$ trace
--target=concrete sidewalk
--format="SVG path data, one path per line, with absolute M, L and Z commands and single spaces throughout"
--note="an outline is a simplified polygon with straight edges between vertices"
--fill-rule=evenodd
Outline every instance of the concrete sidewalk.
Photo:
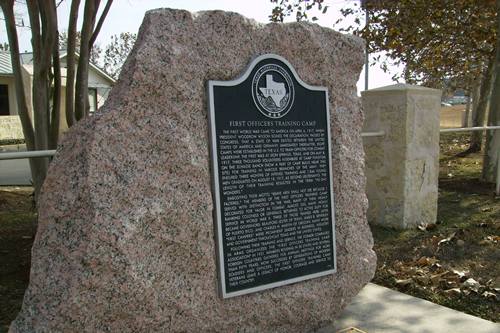
M 370 283 L 357 295 L 333 326 L 321 329 L 318 333 L 333 333 L 350 327 L 354 327 L 367 333 L 488 333 L 500 333 L 500 324 L 495 323 L 448 308 L 380 286 Z

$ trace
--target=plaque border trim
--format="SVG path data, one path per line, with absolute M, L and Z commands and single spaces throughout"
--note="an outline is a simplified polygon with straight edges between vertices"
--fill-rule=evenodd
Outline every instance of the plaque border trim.
M 302 81 L 292 65 L 284 58 L 276 54 L 269 53 L 263 54 L 252 59 L 244 72 L 240 76 L 233 80 L 227 81 L 209 80 L 207 88 L 208 92 L 208 107 L 209 111 L 208 124 L 208 132 L 210 144 L 212 195 L 213 203 L 215 208 L 213 211 L 214 218 L 217 222 L 214 232 L 217 254 L 216 258 L 218 269 L 218 294 L 224 299 L 266 290 L 332 274 L 337 272 L 336 239 L 335 224 L 335 213 L 333 183 L 331 141 L 331 121 L 329 105 L 329 99 L 328 88 L 321 86 L 313 86 Z M 235 86 L 246 80 L 258 63 L 266 59 L 275 59 L 284 63 L 288 68 L 298 83 L 303 87 L 309 90 L 318 91 L 323 91 L 325 94 L 326 110 L 328 155 L 329 163 L 329 183 L 331 198 L 331 208 L 332 240 L 333 247 L 332 251 L 334 268 L 328 270 L 271 283 L 258 286 L 233 292 L 226 292 L 222 235 L 221 206 L 219 173 L 217 151 L 217 144 L 215 120 L 215 114 L 214 95 L 213 88 L 216 86 Z

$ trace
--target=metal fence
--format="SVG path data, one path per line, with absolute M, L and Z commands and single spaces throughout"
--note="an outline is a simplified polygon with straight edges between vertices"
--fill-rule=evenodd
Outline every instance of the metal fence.
M 500 129 L 500 126 L 485 126 L 483 127 L 476 127 L 456 128 L 448 128 L 440 129 L 440 133 L 451 132 L 462 132 L 475 131 L 492 130 L 496 130 Z
M 482 127 L 476 127 L 454 128 L 446 128 L 440 129 L 440 133 L 457 132 L 483 131 L 488 130 L 500 130 L 500 126 L 484 126 Z M 500 152 L 498 155 L 497 167 L 496 184 L 495 191 L 496 195 L 500 195 Z M 384 136 L 386 132 L 382 131 L 377 132 L 366 132 L 361 134 L 362 137 L 369 137 Z
M 50 157 L 55 155 L 56 150 L 40 150 L 36 151 L 32 151 L 14 152 L 0 153 L 0 160 L 9 160 L 18 159 L 33 158 L 46 157 Z
M 41 150 L 37 151 L 13 152 L 0 153 L 0 160 L 5 160 L 22 159 L 31 158 L 50 157 L 55 155 L 56 150 Z M 477 131 L 492 130 L 500 130 L 500 126 L 485 126 L 483 127 L 454 128 L 440 129 L 440 133 L 455 132 Z M 496 181 L 496 187 L 495 191 L 496 195 L 500 195 L 500 153 L 498 156 L 498 163 Z M 385 131 L 377 131 L 375 132 L 365 132 L 361 133 L 361 137 L 374 137 L 385 136 Z

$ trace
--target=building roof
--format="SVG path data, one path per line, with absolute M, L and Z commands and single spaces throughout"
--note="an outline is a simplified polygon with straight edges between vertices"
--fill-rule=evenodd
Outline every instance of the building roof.
M 11 60 L 10 53 L 5 51 L 0 51 L 0 74 L 3 75 L 12 75 L 13 73 L 12 65 Z
M 0 51 L 0 75 L 12 75 L 13 73 L 12 65 L 10 57 L 10 52 L 6 51 Z M 20 55 L 21 65 L 33 65 L 33 52 L 27 52 L 25 53 L 21 53 Z M 105 72 L 97 66 L 90 62 L 89 63 L 90 67 L 112 83 L 116 81 Z M 61 52 L 60 58 L 62 59 L 66 57 L 66 52 Z M 80 57 L 78 53 L 75 53 L 76 57 Z
M 7 75 L 12 75 L 13 71 L 11 59 L 10 52 L 6 51 L 0 51 L 0 74 Z M 33 60 L 33 54 L 31 53 L 21 53 L 20 56 L 21 65 L 30 64 L 32 64 Z
M 33 53 L 31 52 L 27 52 L 23 53 L 20 53 L 20 56 L 21 64 L 24 65 L 26 64 L 31 65 L 33 64 Z
M 114 83 L 117 81 L 109 75 L 103 70 L 91 62 L 89 60 L 89 64 L 91 68 L 92 68 L 102 76 L 104 77 L 112 83 Z M 67 54 L 65 51 L 61 51 L 60 55 L 60 59 L 62 59 L 66 58 Z M 75 52 L 76 57 L 78 60 L 79 56 L 79 52 Z

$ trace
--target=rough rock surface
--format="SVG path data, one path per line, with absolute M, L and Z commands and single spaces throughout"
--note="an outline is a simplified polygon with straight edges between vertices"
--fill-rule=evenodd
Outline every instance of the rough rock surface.
M 306 332 L 328 325 L 373 275 L 376 259 L 372 247 L 372 237 L 366 221 L 367 202 L 364 191 L 363 150 L 360 135 L 363 118 L 355 86 L 363 61 L 363 44 L 361 40 L 312 24 L 301 23 L 260 25 L 237 14 L 215 11 L 194 14 L 184 11 L 161 9 L 148 12 L 141 27 L 136 45 L 128 59 L 117 84 L 101 112 L 72 128 L 62 141 L 44 186 L 40 206 L 39 227 L 33 249 L 30 283 L 21 311 L 11 326 L 10 332 Z M 206 80 L 230 80 L 241 74 L 253 57 L 265 53 L 276 53 L 288 59 L 306 83 L 329 87 L 332 128 L 338 274 L 225 300 L 220 299 L 216 290 L 217 284 L 207 132 Z

